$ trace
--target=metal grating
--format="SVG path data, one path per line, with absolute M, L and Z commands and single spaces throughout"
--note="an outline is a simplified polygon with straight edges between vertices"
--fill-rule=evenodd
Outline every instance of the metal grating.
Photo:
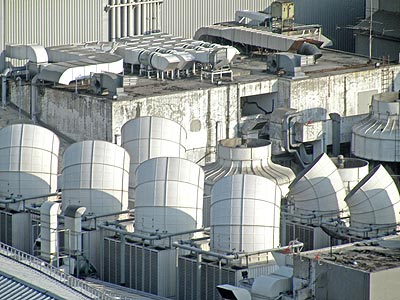
M 304 243 L 303 251 L 313 250 L 314 248 L 314 231 L 313 227 L 310 227 L 298 224 L 287 224 L 286 227 L 286 241 L 298 240 Z
M 12 245 L 12 215 L 8 213 L 4 212 L 0 212 L 0 242 L 2 242 L 9 245 Z

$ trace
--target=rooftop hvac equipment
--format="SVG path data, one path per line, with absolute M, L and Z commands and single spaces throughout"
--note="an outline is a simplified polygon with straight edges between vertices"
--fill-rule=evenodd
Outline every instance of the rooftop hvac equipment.
M 64 154 L 64 166 L 62 170 L 63 177 L 62 203 L 64 211 L 69 205 L 73 205 L 86 207 L 86 215 L 99 215 L 119 212 L 127 209 L 128 205 L 128 194 L 129 166 L 130 160 L 128 152 L 118 145 L 102 141 L 95 141 L 91 140 L 73 144 L 67 148 Z M 107 218 L 116 218 L 114 215 Z
M 293 205 L 295 213 L 307 215 L 315 214 L 323 219 L 335 218 L 343 214 L 346 209 L 346 204 L 344 200 L 346 193 L 344 185 L 338 170 L 330 158 L 324 152 L 301 172 L 296 177 L 289 187 L 290 191 L 287 197 L 289 203 Z
M 387 171 L 382 165 L 378 165 L 349 193 L 345 199 L 350 211 L 350 224 L 351 228 L 372 228 L 377 227 L 377 229 L 372 231 L 372 234 L 389 234 L 395 230 L 400 221 L 400 195 L 395 183 Z
M 145 233 L 177 233 L 202 228 L 203 187 L 204 183 L 204 173 L 200 166 L 192 162 L 185 159 L 173 157 L 159 157 L 145 161 L 137 168 L 136 175 L 137 179 L 136 184 L 135 225 L 135 231 Z
M 372 98 L 372 103 L 370 109 L 370 113 L 368 117 L 359 123 L 353 126 L 352 131 L 352 135 L 351 152 L 355 155 L 362 158 L 379 161 L 394 162 L 400 162 L 400 101 L 398 92 L 375 94 Z
M 58 215 L 60 208 L 60 203 L 56 202 L 48 202 L 43 203 L 40 208 L 40 234 L 41 238 L 40 249 L 40 254 L 41 258 L 51 263 L 52 265 L 57 256 L 58 246 L 58 239 L 57 237 L 58 233 L 57 229 L 58 225 Z
M 211 189 L 216 181 L 226 176 L 237 174 L 251 174 L 264 177 L 274 182 L 281 190 L 282 195 L 285 196 L 289 191 L 288 186 L 295 178 L 294 172 L 289 168 L 281 166 L 272 162 L 271 157 L 271 142 L 261 139 L 249 139 L 243 140 L 239 138 L 221 140 L 218 145 L 216 162 L 205 166 L 204 168 L 205 174 L 205 185 L 204 220 L 205 227 L 209 225 L 209 213 Z
M 342 179 L 347 193 L 348 193 L 368 174 L 369 170 L 369 165 L 368 161 L 360 159 L 354 158 L 346 158 L 340 155 L 335 158 L 331 158 L 333 162 L 336 166 Z
M 130 163 L 129 200 L 134 201 L 135 171 L 139 164 L 146 160 L 157 157 L 178 157 L 185 158 L 186 130 L 177 123 L 171 120 L 159 117 L 149 116 L 132 119 L 125 123 L 121 130 L 121 146 L 127 150 L 131 157 Z M 132 202 L 130 206 L 134 206 Z
M 229 253 L 233 251 L 244 252 L 251 252 L 274 248 L 279 245 L 280 212 L 281 192 L 278 186 L 271 180 L 259 176 L 244 174 L 225 177 L 216 182 L 212 190 L 211 205 L 210 211 L 211 215 L 210 219 L 211 233 L 210 246 L 212 250 L 225 253 Z
M 28 124 L 16 124 L 5 127 L 0 130 L 0 195 L 6 197 L 23 198 L 39 196 L 57 192 L 58 155 L 59 149 L 59 139 L 53 132 L 45 128 L 39 126 Z M 22 208 L 22 202 L 21 205 L 11 203 L 10 208 L 17 210 Z M 42 202 L 46 200 L 45 198 L 29 200 L 24 203 Z

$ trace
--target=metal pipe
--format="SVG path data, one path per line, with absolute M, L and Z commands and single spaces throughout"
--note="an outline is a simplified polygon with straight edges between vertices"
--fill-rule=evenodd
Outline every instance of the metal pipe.
M 115 34 L 116 38 L 120 38 L 121 36 L 121 8 L 119 6 L 115 6 L 117 7 L 114 7 L 115 13 Z M 120 0 L 116 0 L 117 4 L 119 1 Z
M 141 28 L 141 6 L 139 4 L 140 0 L 136 0 L 135 13 L 135 24 L 136 22 L 135 29 L 135 33 L 136 35 L 140 35 L 142 31 Z
M 2 106 L 4 109 L 7 103 L 7 76 L 11 73 L 11 69 L 10 68 L 6 68 L 0 76 L 1 78 L 2 76 Z
M 203 228 L 185 231 L 176 233 L 168 234 L 159 234 L 149 235 L 133 232 L 128 232 L 124 230 L 116 228 L 110 227 L 106 221 L 105 224 L 99 224 L 96 226 L 102 229 L 111 231 L 125 235 L 134 237 L 139 238 L 143 240 L 153 241 L 154 240 L 160 240 L 166 238 L 187 234 L 199 232 L 208 230 L 210 228 Z
M 127 30 L 126 32 L 127 36 L 132 36 L 134 34 L 133 29 L 133 19 L 134 21 L 133 14 L 133 8 L 132 6 L 128 6 L 127 9 Z M 127 4 L 131 4 L 133 0 L 126 0 L 128 1 Z
M 142 34 L 144 34 L 147 30 L 147 11 L 146 2 L 144 2 L 141 4 L 142 16 L 142 20 L 141 18 L 142 24 Z
M 173 246 L 177 248 L 179 248 L 197 253 L 203 254 L 221 259 L 230 260 L 238 259 L 244 257 L 255 255 L 263 254 L 271 252 L 286 250 L 296 248 L 300 248 L 304 246 L 304 243 L 295 241 L 297 242 L 295 244 L 282 247 L 280 247 L 268 249 L 252 252 L 238 252 L 231 254 L 223 254 L 210 251 L 203 250 L 199 248 L 192 246 L 184 244 L 183 244 L 181 240 L 180 242 L 173 242 Z
M 202 255 L 201 253 L 197 253 L 196 266 L 196 299 L 201 299 L 201 269 Z
M 121 271 L 120 276 L 120 285 L 125 286 L 126 282 L 125 269 L 125 256 L 126 240 L 124 235 L 121 236 L 120 251 L 120 267 Z
M 121 13 L 121 37 L 126 37 L 127 35 L 127 12 L 128 6 L 122 6 L 120 7 Z M 125 4 L 127 3 L 126 0 L 121 0 L 121 4 Z
M 43 195 L 29 197 L 21 198 L 16 198 L 4 199 L 0 199 L 0 203 L 7 204 L 12 203 L 16 203 L 18 202 L 30 200 L 43 198 L 48 197 L 61 195 L 61 193 L 57 192 L 56 193 L 52 193 Z
M 110 32 L 109 33 L 109 37 L 110 41 L 114 42 L 115 40 L 116 35 L 115 34 L 115 22 L 116 24 L 115 15 L 115 7 L 114 9 L 115 0 L 110 0 L 110 11 L 109 28 Z
M 135 209 L 127 209 L 129 210 L 125 210 L 116 212 L 109 213 L 98 215 L 93 215 L 82 218 L 83 221 L 86 221 L 98 218 L 111 216 L 123 214 L 127 213 L 131 213 L 135 211 Z

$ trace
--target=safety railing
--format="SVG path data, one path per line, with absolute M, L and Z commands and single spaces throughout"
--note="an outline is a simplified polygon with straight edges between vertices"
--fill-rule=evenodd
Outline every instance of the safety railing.
M 84 281 L 72 276 L 67 274 L 62 271 L 43 261 L 31 255 L 1 242 L 0 243 L 0 254 L 6 256 L 23 264 L 41 272 L 49 276 L 57 281 L 90 298 L 90 299 L 107 300 L 115 300 L 116 298 L 109 295 L 98 289 L 94 288 L 89 284 Z

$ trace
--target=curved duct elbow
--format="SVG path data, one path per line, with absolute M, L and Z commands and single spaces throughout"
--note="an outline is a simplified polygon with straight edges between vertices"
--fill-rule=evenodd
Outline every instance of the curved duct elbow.
M 314 56 L 315 61 L 321 57 L 322 57 L 322 52 L 316 45 L 304 42 L 300 47 L 297 52 L 297 54 L 306 55 L 310 55 Z
M 347 196 L 345 200 L 349 208 L 350 214 L 350 226 L 354 228 L 370 228 L 375 226 L 386 227 L 373 232 L 376 234 L 386 234 L 391 232 L 396 229 L 397 225 L 400 221 L 400 195 L 395 183 L 390 175 L 382 165 L 378 165 L 362 180 L 356 186 Z
M 324 220 L 329 220 L 344 214 L 343 213 L 346 209 L 346 204 L 344 200 L 346 192 L 342 179 L 335 165 L 327 155 L 323 153 L 301 172 L 298 175 L 289 187 L 288 201 L 294 205 L 295 213 L 307 214 L 311 214 L 315 213 L 323 217 Z
M 29 62 L 38 63 L 48 63 L 48 55 L 46 50 L 43 46 L 39 45 L 6 45 L 6 56 L 10 58 L 21 59 L 25 59 L 31 61 Z

